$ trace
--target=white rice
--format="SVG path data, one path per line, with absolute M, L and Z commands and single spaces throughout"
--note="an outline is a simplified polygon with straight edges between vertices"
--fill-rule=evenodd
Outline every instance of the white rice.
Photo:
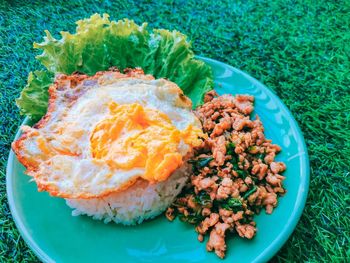
M 139 181 L 132 186 L 122 192 L 114 193 L 104 197 L 89 199 L 66 199 L 67 205 L 73 208 L 72 216 L 87 215 L 96 220 L 103 220 L 105 224 L 113 221 L 116 223 L 121 223 L 125 225 L 132 225 L 139 224 L 145 220 L 153 218 L 163 212 L 173 201 L 180 192 L 186 183 L 189 173 L 188 174 L 189 165 L 184 165 L 178 169 L 165 181 L 155 184 L 150 184 L 145 181 Z

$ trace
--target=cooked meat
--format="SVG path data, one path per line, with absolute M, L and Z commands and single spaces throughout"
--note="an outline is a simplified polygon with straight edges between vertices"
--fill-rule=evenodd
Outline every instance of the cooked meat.
M 205 234 L 208 230 L 208 229 L 216 224 L 219 220 L 219 215 L 215 213 L 211 213 L 209 217 L 206 217 L 196 229 L 198 233 L 203 234 Z
M 249 117 L 253 110 L 253 96 L 239 95 L 235 97 L 228 95 L 218 96 L 213 90 L 205 95 L 205 104 L 198 108 L 195 113 L 202 123 L 204 131 L 209 136 L 204 141 L 201 146 L 196 149 L 195 158 L 191 161 L 193 165 L 193 172 L 189 184 L 165 214 L 171 220 L 175 214 L 180 213 L 182 220 L 195 224 L 198 234 L 198 240 L 202 242 L 205 234 L 210 233 L 206 247 L 208 251 L 214 251 L 222 259 L 225 255 L 226 250 L 225 237 L 226 233 L 237 233 L 240 237 L 252 239 L 257 231 L 252 217 L 259 212 L 263 207 L 269 215 L 277 205 L 277 197 L 285 193 L 282 183 L 285 177 L 280 174 L 287 168 L 284 163 L 275 161 L 276 154 L 282 149 L 277 145 L 271 143 L 273 142 L 265 138 L 263 125 L 258 115 L 254 121 Z
M 225 223 L 217 223 L 213 229 L 211 230 L 210 235 L 209 241 L 207 243 L 206 247 L 208 251 L 212 251 L 214 249 L 216 254 L 221 258 L 224 258 L 226 249 L 225 237 L 225 233 L 226 231 L 229 227 L 229 225 Z
M 238 224 L 235 228 L 240 237 L 244 237 L 250 239 L 255 235 L 256 229 L 255 227 L 249 224 L 245 224 L 243 225 Z

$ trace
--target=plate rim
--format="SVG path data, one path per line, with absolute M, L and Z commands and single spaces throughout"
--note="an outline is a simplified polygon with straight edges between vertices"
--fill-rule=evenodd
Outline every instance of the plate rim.
M 272 243 L 267 246 L 264 250 L 253 262 L 264 262 L 270 260 L 282 247 L 287 241 L 295 229 L 300 219 L 304 209 L 308 195 L 310 176 L 310 165 L 308 153 L 303 133 L 291 112 L 281 99 L 272 90 L 256 79 L 245 72 L 228 64 L 219 61 L 214 59 L 196 55 L 195 57 L 206 63 L 217 64 L 223 67 L 228 68 L 234 72 L 242 75 L 252 83 L 260 88 L 270 96 L 276 100 L 281 108 L 286 114 L 290 121 L 290 125 L 297 131 L 298 141 L 304 153 L 300 158 L 305 160 L 301 164 L 301 171 L 304 171 L 304 175 L 301 176 L 301 182 L 298 188 L 297 197 L 292 215 L 283 229 Z M 24 225 L 24 224 L 15 207 L 15 203 L 13 195 L 13 182 L 11 174 L 13 173 L 12 168 L 14 161 L 14 153 L 11 147 L 9 154 L 6 169 L 6 193 L 10 211 L 13 219 L 18 230 L 24 240 L 28 246 L 41 261 L 46 262 L 55 262 L 48 254 L 43 251 L 31 237 Z M 27 116 L 19 127 L 14 138 L 17 139 L 21 133 L 20 127 L 29 122 L 29 118 Z M 300 186 L 304 186 L 304 191 L 301 192 Z
M 21 236 L 28 246 L 41 261 L 46 262 L 55 262 L 48 254 L 43 251 L 31 237 L 26 228 L 21 218 L 18 214 L 15 208 L 15 203 L 13 194 L 13 181 L 12 176 L 9 175 L 13 173 L 12 168 L 15 156 L 15 155 L 11 147 L 7 163 L 6 172 L 6 190 L 7 198 L 12 218 L 13 219 L 18 230 Z M 20 136 L 22 132 L 21 132 L 20 128 L 23 124 L 27 124 L 30 118 L 26 117 L 25 118 L 15 135 L 14 139 L 16 139 Z

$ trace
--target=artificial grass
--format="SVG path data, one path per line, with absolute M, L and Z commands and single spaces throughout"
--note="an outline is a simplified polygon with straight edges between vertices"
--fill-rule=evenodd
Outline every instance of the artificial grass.
M 350 1 L 231 1 L 117 1 L 113 3 L 109 1 L 46 1 L 41 3 L 28 1 L 0 1 L 0 102 L 1 106 L 0 125 L 0 210 L 0 262 L 24 262 L 37 260 L 19 235 L 10 215 L 6 197 L 5 168 L 11 141 L 23 118 L 18 113 L 14 100 L 26 82 L 28 72 L 41 67 L 34 58 L 36 53 L 31 46 L 33 41 L 41 41 L 44 28 L 56 33 L 62 30 L 73 30 L 75 21 L 89 16 L 94 13 L 109 13 L 112 19 L 130 18 L 139 23 L 146 21 L 153 27 L 177 29 L 186 34 L 193 40 L 194 49 L 197 54 L 217 59 L 241 69 L 260 80 L 276 92 L 292 112 L 302 129 L 308 146 L 311 164 L 311 178 L 309 196 L 303 215 L 293 235 L 272 261 L 308 262 L 344 262 L 350 257 L 349 242 L 350 236 L 349 199 L 350 132 Z

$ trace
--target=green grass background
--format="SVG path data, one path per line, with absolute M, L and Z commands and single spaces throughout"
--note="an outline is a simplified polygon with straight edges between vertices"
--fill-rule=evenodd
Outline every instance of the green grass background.
M 35 1 L 0 1 L 0 102 L 1 106 L 0 119 L 0 210 L 0 262 L 19 262 L 38 261 L 19 235 L 11 216 L 7 202 L 5 180 L 5 168 L 11 142 L 23 118 L 18 113 L 14 100 L 26 82 L 28 72 L 41 67 L 34 57 L 36 53 L 32 47 L 32 41 L 42 41 L 43 29 L 48 29 L 52 32 L 67 30 L 73 32 L 76 20 L 87 17 L 94 13 L 109 13 L 112 19 L 130 18 L 139 23 L 147 21 L 151 27 L 177 29 L 188 35 L 197 54 L 213 58 L 225 62 L 243 70 L 255 77 L 274 90 L 289 108 L 300 125 L 305 137 L 310 156 L 311 166 L 311 179 L 309 197 L 302 217 L 294 233 L 272 261 L 308 262 L 345 262 L 350 256 L 349 244 L 350 218 L 349 177 L 350 153 L 350 1 L 170 1 L 70 1 Z

